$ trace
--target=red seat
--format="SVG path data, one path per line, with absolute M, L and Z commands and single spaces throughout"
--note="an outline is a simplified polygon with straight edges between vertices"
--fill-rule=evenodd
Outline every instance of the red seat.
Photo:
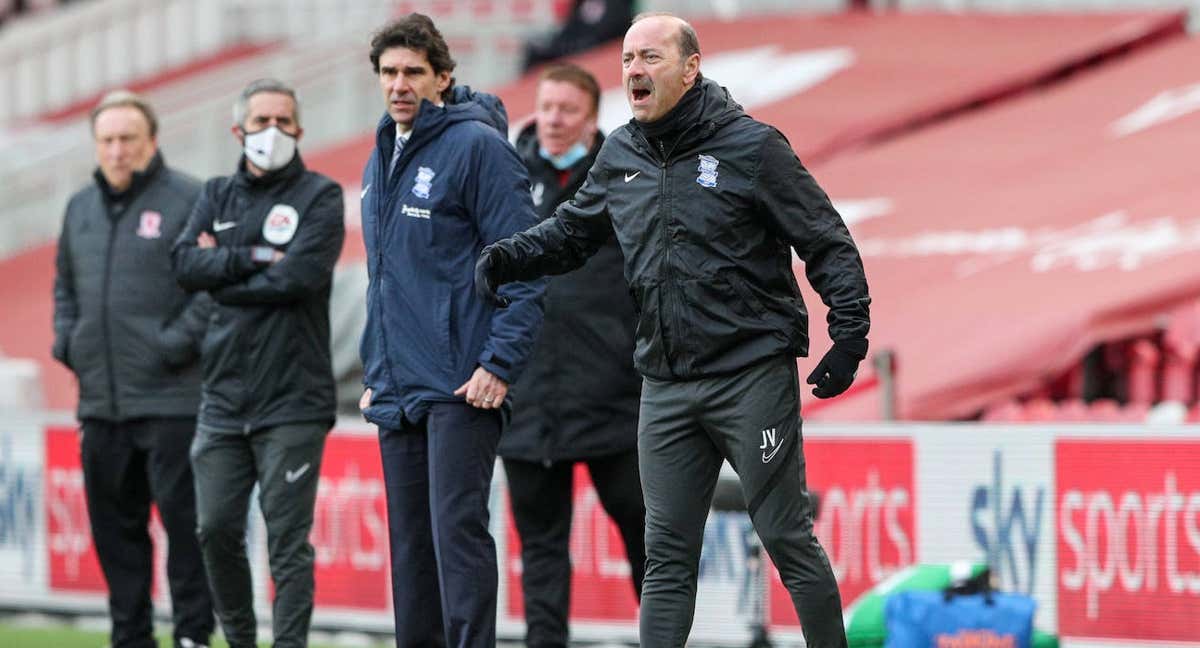
M 1200 302 L 1193 302 L 1172 312 L 1169 316 L 1168 324 L 1163 335 L 1164 360 L 1163 369 L 1162 399 L 1184 403 L 1190 403 L 1196 400 L 1196 366 L 1197 358 L 1200 353 Z
M 1151 405 L 1144 403 L 1134 403 L 1132 402 L 1125 405 L 1122 409 L 1122 419 L 1124 422 L 1137 423 L 1145 422 L 1149 413 Z
M 1024 411 L 1020 403 L 1014 400 L 1007 400 L 989 406 L 984 412 L 981 418 L 982 421 L 995 423 L 1006 422 L 1018 422 L 1024 420 Z
M 1148 407 L 1157 400 L 1158 392 L 1158 372 L 1162 353 L 1158 347 L 1150 338 L 1141 338 L 1130 344 L 1128 352 L 1128 368 L 1126 373 L 1127 385 L 1127 401 L 1131 404 L 1137 403 Z
M 1089 404 L 1089 409 L 1091 416 L 1091 420 L 1098 422 L 1118 422 L 1123 421 L 1123 412 L 1119 403 L 1111 399 L 1098 399 Z
M 1058 414 L 1058 409 L 1054 402 L 1044 398 L 1036 398 L 1027 402 L 1024 406 L 1024 420 L 1028 422 L 1047 422 L 1056 421 Z
M 1076 399 L 1069 399 L 1058 404 L 1056 421 L 1065 422 L 1087 422 L 1093 420 L 1091 411 L 1088 406 L 1084 401 Z

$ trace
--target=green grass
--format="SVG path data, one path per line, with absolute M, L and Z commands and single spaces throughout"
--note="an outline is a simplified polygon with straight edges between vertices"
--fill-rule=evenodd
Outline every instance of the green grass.
M 107 637 L 102 633 L 84 632 L 61 626 L 40 628 L 30 627 L 16 627 L 8 625 L 0 625 L 0 645 L 10 648 L 41 648 L 45 647 L 66 648 L 101 648 L 107 644 Z
M 103 648 L 108 645 L 108 634 L 103 632 L 80 630 L 67 625 L 50 624 L 34 626 L 7 624 L 0 623 L 0 647 L 7 648 Z M 171 635 L 159 632 L 159 643 L 162 648 L 172 648 Z M 210 648 L 229 648 L 222 639 L 215 639 Z M 259 642 L 260 647 L 269 648 L 269 643 Z M 310 648 L 322 648 L 321 644 L 310 644 Z M 381 646 L 390 645 L 382 642 L 372 645 Z

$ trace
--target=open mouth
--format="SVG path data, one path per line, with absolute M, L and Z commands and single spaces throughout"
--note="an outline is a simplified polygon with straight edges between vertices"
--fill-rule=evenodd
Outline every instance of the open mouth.
M 631 90 L 631 95 L 634 100 L 638 102 L 642 101 L 648 98 L 651 93 L 649 89 L 641 88 L 635 88 Z

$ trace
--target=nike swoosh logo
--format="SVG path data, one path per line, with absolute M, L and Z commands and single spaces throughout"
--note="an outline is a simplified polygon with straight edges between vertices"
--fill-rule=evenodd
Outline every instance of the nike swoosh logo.
M 624 182 L 627 183 L 637 177 L 642 172 L 638 171 L 632 174 L 625 174 L 624 178 Z
M 367 186 L 362 189 L 360 194 L 360 198 L 361 200 L 365 196 L 369 189 L 371 185 L 372 184 L 368 184 Z
M 310 463 L 305 463 L 304 465 L 294 471 L 290 470 L 285 472 L 285 479 L 288 483 L 292 483 L 296 481 L 307 472 L 310 467 Z
M 783 446 L 784 444 L 782 441 L 769 453 L 764 452 L 762 455 L 762 460 L 764 464 L 769 463 Z
M 213 222 L 213 232 L 219 232 L 224 231 L 238 226 L 238 222 L 234 221 L 227 221 L 223 222 L 215 220 Z

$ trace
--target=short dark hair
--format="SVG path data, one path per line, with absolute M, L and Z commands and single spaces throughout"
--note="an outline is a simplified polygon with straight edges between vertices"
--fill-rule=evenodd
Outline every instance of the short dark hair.
M 112 91 L 104 95 L 100 101 L 90 112 L 90 124 L 94 135 L 96 122 L 100 114 L 107 109 L 117 107 L 132 107 L 141 112 L 148 124 L 149 134 L 152 138 L 156 136 L 158 128 L 158 121 L 155 112 L 151 106 L 142 96 L 130 91 L 122 89 Z
M 446 41 L 428 16 L 417 13 L 412 13 L 387 25 L 373 35 L 369 57 L 376 75 L 380 73 L 379 61 L 383 53 L 390 48 L 399 47 L 424 52 L 434 73 L 453 72 L 457 63 L 450 55 Z M 452 80 L 447 92 L 454 85 Z
M 689 22 L 669 12 L 643 12 L 633 18 L 631 25 L 645 19 L 653 17 L 667 17 L 676 18 L 680 23 L 680 28 L 677 41 L 678 48 L 681 54 L 681 58 L 686 59 L 695 54 L 700 54 L 700 49 L 698 36 L 696 32 Z
M 553 63 L 543 71 L 539 78 L 539 84 L 543 81 L 558 81 L 572 84 L 589 95 L 591 102 L 592 115 L 598 114 L 601 93 L 599 85 L 595 77 L 589 72 L 578 65 L 571 63 Z

